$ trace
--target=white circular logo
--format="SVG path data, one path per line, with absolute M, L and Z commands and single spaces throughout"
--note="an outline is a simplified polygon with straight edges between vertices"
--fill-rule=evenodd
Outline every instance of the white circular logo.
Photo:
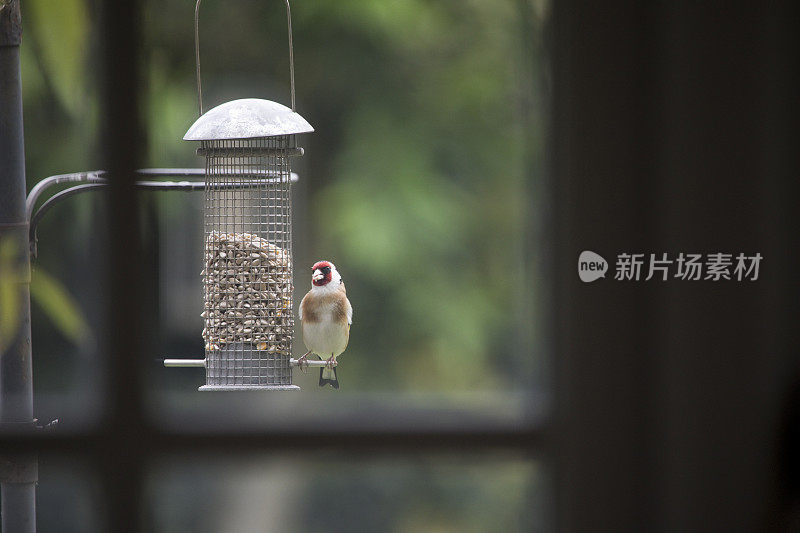
M 608 262 L 601 256 L 591 251 L 583 251 L 580 255 L 578 261 L 578 275 L 583 282 L 591 282 L 604 277 L 608 269 Z

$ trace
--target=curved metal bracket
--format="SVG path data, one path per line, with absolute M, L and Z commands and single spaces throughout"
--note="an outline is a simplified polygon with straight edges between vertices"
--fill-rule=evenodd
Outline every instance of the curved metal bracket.
M 51 176 L 40 181 L 31 189 L 26 201 L 26 213 L 29 226 L 28 240 L 31 257 L 36 258 L 38 254 L 38 241 L 37 232 L 38 224 L 47 212 L 56 204 L 72 196 L 85 192 L 104 188 L 109 184 L 104 170 L 93 171 Z M 135 182 L 136 187 L 144 190 L 177 191 L 191 192 L 205 190 L 205 180 L 189 181 L 158 181 L 140 180 Z M 205 168 L 153 168 L 136 170 L 136 175 L 150 177 L 196 177 L 201 178 L 205 176 Z M 34 213 L 34 208 L 38 199 L 45 190 L 55 185 L 65 183 L 82 183 L 58 192 L 49 198 Z M 256 182 L 265 181 L 269 182 L 278 180 L 282 178 L 265 177 L 244 183 L 231 184 L 225 187 L 233 189 L 245 188 Z M 298 176 L 292 172 L 289 179 L 293 183 L 298 182 Z
M 202 82 L 201 81 L 200 58 L 199 29 L 199 9 L 202 0 L 197 0 L 195 8 L 195 43 L 196 71 L 198 95 L 198 102 L 199 116 L 203 116 Z M 295 111 L 295 90 L 294 71 L 293 42 L 290 5 L 289 0 L 285 0 L 287 17 L 289 52 L 290 74 L 291 106 L 292 111 Z
M 30 222 L 33 216 L 35 205 L 41 195 L 49 188 L 56 185 L 66 183 L 85 183 L 90 182 L 101 181 L 106 172 L 100 170 L 95 171 L 91 171 L 58 175 L 48 177 L 36 183 L 29 193 L 26 200 L 26 220 Z

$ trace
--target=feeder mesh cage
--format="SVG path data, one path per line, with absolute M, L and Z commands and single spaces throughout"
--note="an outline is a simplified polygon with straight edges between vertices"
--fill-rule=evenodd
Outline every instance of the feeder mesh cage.
M 277 388 L 291 385 L 292 379 L 289 361 L 292 351 L 293 317 L 291 175 L 289 161 L 290 135 L 254 139 L 204 141 L 201 150 L 206 157 L 205 213 L 204 218 L 204 315 L 205 322 L 206 388 L 254 387 Z

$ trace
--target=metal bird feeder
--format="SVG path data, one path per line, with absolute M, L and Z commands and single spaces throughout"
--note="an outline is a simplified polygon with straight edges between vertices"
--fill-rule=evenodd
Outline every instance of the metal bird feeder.
M 199 11 L 201 0 L 197 0 L 195 10 L 195 43 L 199 117 L 184 136 L 184 140 L 199 141 L 198 154 L 205 157 L 205 169 L 154 168 L 137 170 L 136 188 L 154 191 L 205 191 L 203 285 L 205 326 L 202 333 L 205 344 L 205 359 L 164 359 L 166 367 L 206 367 L 206 383 L 200 391 L 263 390 L 300 390 L 292 382 L 292 368 L 300 363 L 291 357 L 293 333 L 292 228 L 291 183 L 298 179 L 291 171 L 291 158 L 303 155 L 303 150 L 297 146 L 296 135 L 315 131 L 295 110 L 294 69 L 290 4 L 286 1 L 289 49 L 291 108 L 264 99 L 241 99 L 222 104 L 204 113 L 200 70 Z M 36 184 L 27 196 L 26 209 L 31 257 L 37 257 L 37 224 L 53 206 L 74 195 L 108 187 L 107 171 L 99 170 L 51 176 Z M 53 195 L 35 209 L 38 200 L 48 189 L 61 184 L 72 185 Z M 166 177 L 205 178 L 201 181 L 164 181 L 151 179 Z M 307 361 L 304 366 L 325 366 L 325 361 Z
M 299 390 L 292 382 L 291 358 L 294 321 L 293 317 L 291 159 L 304 153 L 297 145 L 296 135 L 314 131 L 310 124 L 295 111 L 294 76 L 290 6 L 286 0 L 289 36 L 291 108 L 264 99 L 241 99 L 225 103 L 203 113 L 202 86 L 200 74 L 198 0 L 195 12 L 195 33 L 199 118 L 186 133 L 184 140 L 201 142 L 197 152 L 205 158 L 204 263 L 202 272 L 204 292 L 204 327 L 206 382 L 200 391 L 261 390 Z

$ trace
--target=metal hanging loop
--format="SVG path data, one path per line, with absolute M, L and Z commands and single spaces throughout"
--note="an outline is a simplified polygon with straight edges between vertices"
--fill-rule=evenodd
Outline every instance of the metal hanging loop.
M 202 0 L 197 0 L 195 10 L 195 27 L 195 43 L 196 69 L 198 96 L 198 102 L 199 116 L 203 116 L 202 84 L 201 80 L 200 61 L 199 28 L 199 9 Z M 293 45 L 291 15 L 289 0 L 285 0 L 287 16 L 289 51 L 290 73 L 291 105 L 292 111 L 295 111 L 295 91 L 294 74 Z

